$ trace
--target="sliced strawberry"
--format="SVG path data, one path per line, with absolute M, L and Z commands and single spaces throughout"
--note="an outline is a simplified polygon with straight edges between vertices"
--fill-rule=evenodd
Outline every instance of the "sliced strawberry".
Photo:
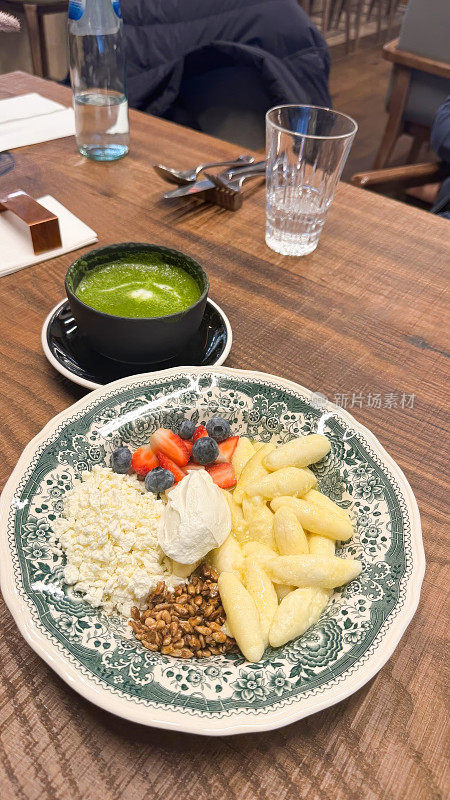
M 145 445 L 140 447 L 133 453 L 131 461 L 131 466 L 137 475 L 143 477 L 154 468 L 160 466 L 156 456 L 149 445 Z
M 239 436 L 236 435 L 228 438 L 218 444 L 219 451 L 219 455 L 216 460 L 217 463 L 224 462 L 230 462 L 239 440 Z
M 183 440 L 184 442 L 185 448 L 186 446 L 190 459 L 191 455 L 193 446 L 193 442 L 189 440 Z
M 162 452 L 177 465 L 181 467 L 185 466 L 189 460 L 189 453 L 185 443 L 179 436 L 169 429 L 160 428 L 150 437 L 150 444 L 154 452 Z
M 192 437 L 192 441 L 195 442 L 198 438 L 208 437 L 208 433 L 205 426 L 203 425 L 199 425 L 195 430 L 193 435 Z
M 213 480 L 219 487 L 224 489 L 233 488 L 237 482 L 234 470 L 231 464 L 227 463 L 217 463 L 210 466 L 206 467 L 207 472 L 208 472 Z
M 161 467 L 170 471 L 174 475 L 175 483 L 179 483 L 186 474 L 186 472 L 182 469 L 164 453 L 160 451 L 156 453 L 158 462 Z
M 199 470 L 205 469 L 206 468 L 193 462 L 189 462 L 184 469 L 188 472 L 188 471 Z

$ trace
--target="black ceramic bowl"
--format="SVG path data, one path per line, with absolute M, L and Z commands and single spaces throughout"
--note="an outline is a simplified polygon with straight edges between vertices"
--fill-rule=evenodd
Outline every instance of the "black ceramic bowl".
M 208 278 L 201 265 L 182 252 L 157 245 L 142 243 L 121 243 L 91 250 L 76 260 L 68 269 L 65 280 L 66 293 L 80 333 L 86 337 L 93 348 L 103 355 L 118 361 L 137 364 L 163 361 L 172 357 L 185 346 L 198 329 L 204 314 L 209 288 Z M 162 254 L 166 262 L 182 268 L 196 279 L 201 293 L 200 298 L 192 305 L 180 312 L 158 317 L 134 318 L 111 315 L 92 308 L 78 298 L 75 293 L 80 280 L 88 271 L 112 262 L 124 259 L 141 263 L 151 263 L 151 256 L 155 253 Z

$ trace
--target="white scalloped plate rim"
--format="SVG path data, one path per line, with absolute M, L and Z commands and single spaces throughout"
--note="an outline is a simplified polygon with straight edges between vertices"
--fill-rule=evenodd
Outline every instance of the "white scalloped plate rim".
M 84 677 L 49 640 L 37 628 L 28 607 L 21 596 L 15 582 L 12 562 L 6 538 L 6 522 L 15 490 L 32 456 L 40 444 L 68 417 L 112 389 L 130 386 L 135 382 L 177 376 L 187 373 L 199 375 L 217 373 L 239 378 L 274 381 L 290 390 L 312 396 L 313 392 L 299 384 L 272 374 L 255 371 L 213 366 L 199 368 L 186 366 L 168 369 L 155 373 L 143 373 L 118 380 L 93 391 L 54 417 L 26 446 L 0 497 L 0 535 L 5 557 L 0 560 L 0 583 L 4 599 L 23 637 L 38 655 L 77 693 L 104 710 L 130 721 L 152 727 L 209 736 L 219 736 L 273 730 L 287 725 L 332 706 L 350 696 L 364 686 L 384 665 L 392 655 L 417 609 L 425 568 L 425 557 L 422 539 L 420 515 L 414 494 L 403 472 L 372 433 L 344 409 L 334 407 L 335 414 L 362 434 L 397 480 L 411 516 L 411 548 L 413 568 L 405 590 L 405 602 L 397 615 L 383 624 L 387 629 L 375 651 L 348 676 L 342 675 L 334 686 L 326 689 L 321 696 L 301 698 L 288 706 L 258 714 L 250 710 L 231 712 L 223 717 L 214 717 L 210 720 L 177 710 L 144 707 L 136 700 L 119 697 Z

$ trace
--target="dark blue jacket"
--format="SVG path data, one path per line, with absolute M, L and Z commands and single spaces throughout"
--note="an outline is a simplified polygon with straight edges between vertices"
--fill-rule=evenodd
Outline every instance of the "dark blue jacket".
M 431 133 L 431 146 L 441 161 L 447 168 L 450 174 L 450 95 L 440 107 L 435 117 Z M 432 210 L 435 213 L 440 213 L 444 216 L 450 218 L 450 175 L 443 182 L 435 205 Z
M 121 0 L 127 43 L 128 77 L 128 96 L 130 105 L 155 115 L 173 118 L 172 111 L 177 102 L 182 82 L 187 77 L 203 74 L 209 70 L 237 65 L 254 69 L 262 80 L 270 105 L 285 103 L 307 103 L 325 106 L 331 105 L 328 87 L 329 57 L 324 40 L 295 0 Z

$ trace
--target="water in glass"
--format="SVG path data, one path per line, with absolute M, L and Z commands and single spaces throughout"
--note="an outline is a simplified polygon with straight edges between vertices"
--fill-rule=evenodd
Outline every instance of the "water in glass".
M 266 174 L 266 243 L 273 250 L 284 255 L 302 256 L 311 253 L 317 246 L 334 193 L 357 128 L 356 124 L 350 117 L 328 109 L 309 106 L 296 106 L 286 105 L 270 109 L 266 115 L 267 149 Z
M 77 142 L 80 152 L 87 157 L 97 160 L 114 160 L 128 153 L 128 107 L 127 100 L 124 94 L 112 92 L 93 91 L 84 92 L 74 97 L 76 112 L 76 132 Z
M 293 255 L 306 255 L 316 248 L 325 220 L 328 204 L 323 202 L 317 189 L 308 186 L 294 185 L 275 188 L 268 196 L 267 209 L 266 242 L 274 251 L 284 254 Z

